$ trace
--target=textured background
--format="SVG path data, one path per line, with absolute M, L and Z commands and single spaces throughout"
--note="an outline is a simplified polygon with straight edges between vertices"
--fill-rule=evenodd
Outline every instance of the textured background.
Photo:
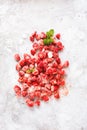
M 0 130 L 87 130 L 87 73 L 87 0 L 29 0 L 0 0 Z M 42 103 L 40 108 L 36 108 L 32 109 L 28 108 L 24 103 L 22 99 L 17 99 L 14 94 L 13 87 L 17 82 L 17 74 L 15 70 L 15 62 L 13 57 L 15 53 L 20 53 L 21 57 L 24 52 L 28 52 L 31 47 L 31 44 L 28 39 L 29 36 L 33 31 L 38 30 L 38 32 L 42 31 L 46 31 L 51 28 L 55 28 L 55 32 L 60 32 L 62 36 L 62 41 L 65 47 L 64 51 L 61 55 L 62 60 L 68 59 L 70 62 L 70 66 L 67 72 L 67 86 L 69 89 L 69 95 L 60 99 L 58 102 L 53 99 L 47 103 Z

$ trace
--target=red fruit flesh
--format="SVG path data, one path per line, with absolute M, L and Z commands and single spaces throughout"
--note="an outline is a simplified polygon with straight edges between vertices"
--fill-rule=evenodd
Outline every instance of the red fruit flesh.
M 15 56 L 14 57 L 17 62 L 20 61 L 20 57 L 19 54 L 15 54 Z

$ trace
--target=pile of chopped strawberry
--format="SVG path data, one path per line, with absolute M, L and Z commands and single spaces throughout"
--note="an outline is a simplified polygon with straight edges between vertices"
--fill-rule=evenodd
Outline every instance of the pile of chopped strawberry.
M 52 28 L 50 31 L 46 32 L 47 33 L 42 32 L 39 34 L 36 33 L 38 32 L 34 32 L 30 37 L 30 41 L 32 42 L 32 48 L 30 52 L 30 54 L 25 53 L 23 56 L 23 59 L 20 58 L 19 54 L 15 54 L 15 59 L 18 63 L 17 62 L 16 69 L 17 71 L 19 76 L 18 81 L 20 84 L 21 85 L 16 85 L 14 86 L 14 90 L 17 96 L 19 96 L 23 97 L 26 103 L 29 107 L 33 107 L 35 105 L 40 106 L 40 102 L 43 101 L 47 102 L 51 96 L 53 96 L 57 99 L 59 99 L 60 98 L 59 89 L 65 86 L 65 71 L 64 69 L 69 66 L 69 62 L 68 61 L 64 61 L 66 62 L 62 64 L 61 60 L 59 56 L 59 52 L 63 50 L 64 46 L 63 46 L 61 41 L 60 40 L 61 37 L 60 34 L 56 34 L 54 37 L 54 31 Z

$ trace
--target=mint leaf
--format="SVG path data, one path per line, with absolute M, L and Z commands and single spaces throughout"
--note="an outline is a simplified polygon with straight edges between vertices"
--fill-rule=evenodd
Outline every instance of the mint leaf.
M 46 45 L 50 45 L 53 41 L 53 39 L 49 38 L 50 39 L 44 39 L 43 41 L 45 46 Z
M 46 31 L 47 39 L 46 37 L 43 41 L 45 46 L 46 45 L 50 45 L 53 41 L 53 39 L 51 38 L 54 34 L 54 30 L 52 29 L 50 29 L 47 33 Z
M 30 73 L 34 72 L 34 68 L 32 69 L 30 69 L 26 70 L 26 73 Z
M 49 32 L 50 36 L 53 36 L 54 34 L 54 30 L 52 28 Z
M 55 30 L 51 29 L 47 32 L 46 31 L 47 38 L 49 38 L 53 36 L 54 35 L 54 31 Z
M 44 39 L 43 41 L 46 46 L 47 43 L 47 39 Z
M 53 41 L 53 39 L 51 38 L 49 40 L 51 44 Z

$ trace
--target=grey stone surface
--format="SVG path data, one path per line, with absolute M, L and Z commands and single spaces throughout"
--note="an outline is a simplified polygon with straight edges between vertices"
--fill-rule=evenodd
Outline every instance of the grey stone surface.
M 30 0 L 0 0 L 0 130 L 87 130 L 87 0 Z M 30 34 L 37 29 L 38 32 L 42 31 L 46 31 L 51 28 L 55 28 L 55 32 L 60 32 L 62 36 L 62 41 L 65 47 L 64 51 L 60 54 L 63 61 L 67 59 L 70 61 L 70 66 L 67 72 L 67 86 L 69 89 L 69 95 L 66 97 L 62 97 L 59 101 L 51 100 L 47 103 L 42 103 L 40 108 L 35 108 L 31 109 L 27 107 L 24 103 L 22 99 L 17 99 L 14 94 L 13 87 L 17 82 L 17 74 L 15 70 L 15 66 L 16 64 L 14 60 L 14 53 L 20 53 L 21 57 L 24 52 L 28 52 L 31 47 L 31 44 L 28 39 Z

